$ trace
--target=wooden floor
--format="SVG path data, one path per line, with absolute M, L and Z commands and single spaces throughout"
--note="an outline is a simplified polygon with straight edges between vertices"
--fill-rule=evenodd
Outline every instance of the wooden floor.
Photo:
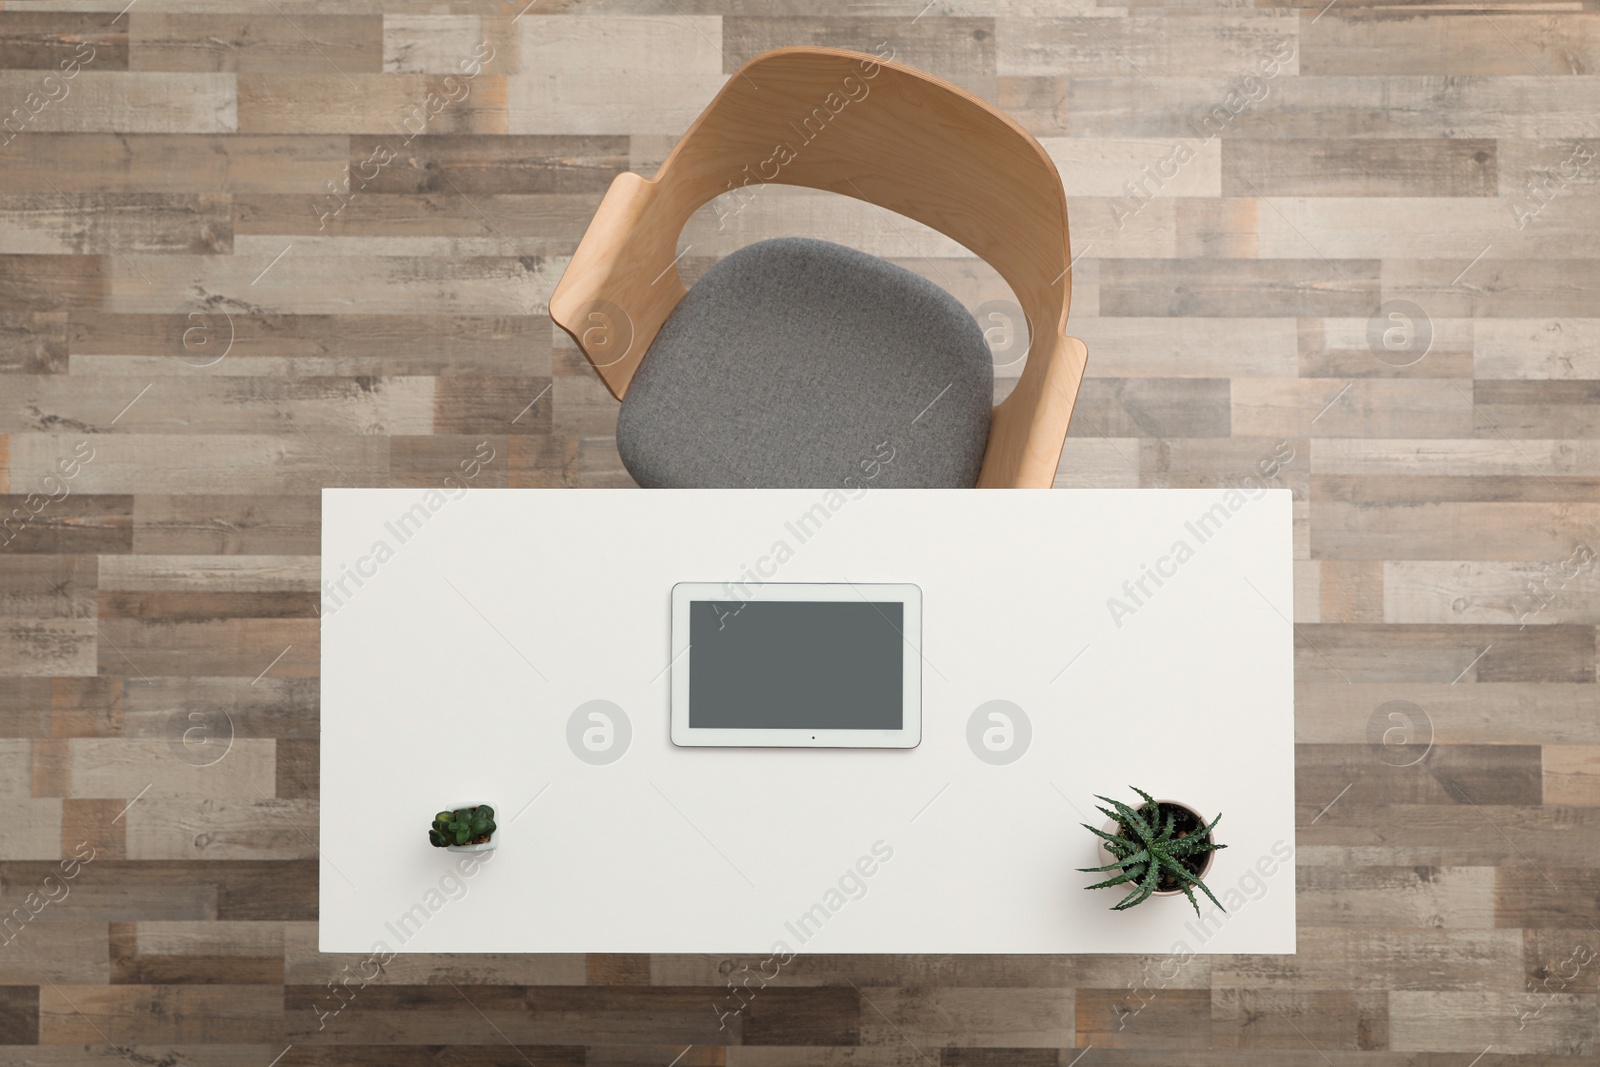
M 1535 1066 L 1600 1055 L 1600 652 L 1600 7 L 1595 0 L 1115 4 L 1068 0 L 538 0 L 508 4 L 355 0 L 73 0 L 0 5 L 0 510 L 0 902 L 12 920 L 0 949 L 0 1064 L 650 1064 L 654 1065 Z M 806 41 L 890 53 L 999 102 L 1044 142 L 1068 185 L 1076 253 L 1074 323 L 1092 357 L 1057 486 L 1207 486 L 1240 482 L 1277 451 L 1296 502 L 1298 955 L 1196 957 L 801 957 L 720 1031 L 730 960 L 712 957 L 408 957 L 340 1001 L 332 989 L 361 959 L 317 953 L 319 488 L 435 485 L 488 441 L 481 486 L 629 486 L 612 442 L 617 407 L 542 307 L 611 177 L 652 168 L 735 66 L 764 48 Z M 894 259 L 951 289 L 981 317 L 1009 381 L 1024 350 L 1004 286 L 948 241 L 862 205 L 771 188 L 694 220 L 680 265 L 691 280 L 730 249 L 773 234 L 821 235 Z

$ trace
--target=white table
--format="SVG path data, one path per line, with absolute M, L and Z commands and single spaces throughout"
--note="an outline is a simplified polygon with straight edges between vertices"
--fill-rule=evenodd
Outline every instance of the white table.
M 1208 490 L 949 491 L 865 490 L 856 498 L 816 491 L 468 490 L 328 490 L 323 495 L 323 561 L 320 944 L 322 951 L 645 952 L 1024 953 L 1291 952 L 1295 951 L 1291 502 L 1285 489 L 1249 495 Z M 678 749 L 669 742 L 669 599 L 674 582 L 736 579 L 748 566 L 776 581 L 914 582 L 924 590 L 923 743 L 909 751 Z M 1181 896 L 1112 914 L 1119 890 L 1083 891 L 1097 858 L 1093 793 L 1131 800 L 1130 784 L 1222 816 L 1219 853 L 1207 882 L 1230 909 L 1202 924 Z M 428 846 L 424 829 L 440 806 L 480 800 L 497 805 L 501 826 L 494 858 L 463 877 L 454 854 Z M 995 753 L 968 738 L 1001 721 L 973 713 L 995 700 L 1023 709 L 1032 737 Z

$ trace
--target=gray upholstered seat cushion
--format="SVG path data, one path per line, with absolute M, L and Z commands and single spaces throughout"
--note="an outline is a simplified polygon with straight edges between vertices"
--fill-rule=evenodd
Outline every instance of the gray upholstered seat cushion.
M 643 487 L 972 487 L 977 479 L 987 438 L 993 394 L 993 366 L 979 325 L 951 294 L 904 269 L 853 249 L 811 239 L 783 238 L 746 247 L 722 259 L 693 286 L 657 334 L 624 398 L 617 428 L 618 452 L 631 475 Z

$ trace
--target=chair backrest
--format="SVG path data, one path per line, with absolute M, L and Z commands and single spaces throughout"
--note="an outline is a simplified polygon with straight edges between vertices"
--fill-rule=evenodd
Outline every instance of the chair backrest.
M 1070 299 L 1070 251 L 1064 193 L 1054 165 L 1037 141 L 1018 124 L 979 98 L 923 72 L 875 55 L 830 48 L 780 48 L 755 57 L 733 75 L 649 181 L 631 172 L 617 176 L 550 301 L 550 316 L 577 341 L 613 394 L 621 400 L 651 341 L 686 291 L 675 268 L 676 242 L 690 216 L 712 198 L 743 186 L 770 183 L 815 188 L 851 196 L 907 216 L 959 242 L 994 268 L 1015 292 L 1030 329 L 1030 358 L 1014 395 L 998 408 L 990 446 L 1001 423 L 1032 421 L 1046 408 L 1060 428 L 1031 441 L 1026 432 L 1012 434 L 1007 457 L 985 462 L 985 482 L 1012 485 L 1014 468 L 1053 472 L 1082 370 L 1081 345 L 1069 352 L 1067 369 L 1046 370 L 1062 349 Z

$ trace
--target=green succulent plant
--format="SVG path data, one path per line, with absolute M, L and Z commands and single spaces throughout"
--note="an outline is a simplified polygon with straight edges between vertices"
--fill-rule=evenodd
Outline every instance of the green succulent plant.
M 1145 801 L 1137 810 L 1124 803 L 1096 795 L 1112 808 L 1097 806 L 1097 810 L 1111 818 L 1121 832 L 1114 835 L 1087 824 L 1081 824 L 1102 840 L 1115 861 L 1104 866 L 1078 869 L 1086 873 L 1120 871 L 1117 876 L 1087 887 L 1093 889 L 1132 883 L 1134 888 L 1111 910 L 1125 910 L 1145 901 L 1169 878 L 1182 890 L 1198 915 L 1199 908 L 1191 886 L 1199 888 L 1219 909 L 1226 910 L 1200 879 L 1190 872 L 1184 862 L 1227 847 L 1213 842 L 1210 835 L 1222 816 L 1192 831 L 1179 830 L 1174 816 L 1170 811 L 1162 822 L 1159 804 L 1146 792 L 1130 786 Z
M 438 812 L 435 816 L 429 831 L 429 841 L 435 847 L 459 846 L 487 841 L 496 829 L 493 809 L 488 805 L 478 805 L 453 811 L 447 810 Z

